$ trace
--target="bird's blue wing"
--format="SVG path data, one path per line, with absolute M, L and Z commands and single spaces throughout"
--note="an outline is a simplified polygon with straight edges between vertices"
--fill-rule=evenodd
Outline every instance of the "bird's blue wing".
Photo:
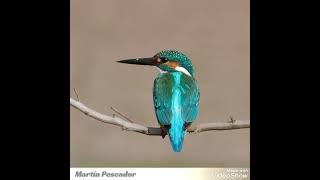
M 180 92 L 181 96 L 181 109 L 182 119 L 186 122 L 193 122 L 196 118 L 198 114 L 199 108 L 199 100 L 200 96 L 198 86 L 196 81 L 194 78 L 181 73 L 180 83 L 176 84 L 173 76 L 169 73 L 160 74 L 154 81 L 153 96 L 155 111 L 159 125 L 170 125 L 173 114 L 172 113 L 172 109 L 173 87 L 179 87 Z
M 194 121 L 197 117 L 199 110 L 199 106 L 200 94 L 197 82 L 194 78 L 183 74 L 181 78 L 181 82 L 180 84 L 183 97 L 181 100 L 182 102 L 182 116 L 185 122 L 189 122 L 190 123 Z
M 166 74 L 159 74 L 159 76 L 154 80 L 153 95 L 153 96 L 155 111 L 159 125 L 170 125 L 170 122 L 172 117 L 171 104 L 172 100 L 172 95 L 173 79 L 169 73 L 164 73 Z

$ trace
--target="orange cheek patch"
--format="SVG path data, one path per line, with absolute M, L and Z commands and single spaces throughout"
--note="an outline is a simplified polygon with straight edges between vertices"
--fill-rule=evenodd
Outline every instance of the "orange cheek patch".
M 169 61 L 164 64 L 168 65 L 170 68 L 174 68 L 173 69 L 179 66 L 179 63 L 177 63 L 179 62 Z

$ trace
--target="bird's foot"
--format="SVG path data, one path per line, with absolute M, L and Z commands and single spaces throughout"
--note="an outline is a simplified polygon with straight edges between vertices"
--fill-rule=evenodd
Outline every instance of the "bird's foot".
M 167 129 L 164 127 L 160 127 L 161 131 L 161 135 L 163 139 L 164 139 L 167 134 Z
M 184 125 L 184 130 L 186 130 L 189 126 L 190 128 L 191 122 L 186 122 Z

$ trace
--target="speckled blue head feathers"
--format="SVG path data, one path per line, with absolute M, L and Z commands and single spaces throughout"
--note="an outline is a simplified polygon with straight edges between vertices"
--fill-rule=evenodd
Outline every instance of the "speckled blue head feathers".
M 191 76 L 194 76 L 194 69 L 191 61 L 186 55 L 181 52 L 174 50 L 163 50 L 155 55 L 154 57 L 159 57 L 164 60 L 166 61 L 173 62 L 177 62 L 177 64 L 176 65 L 185 69 L 186 69 Z M 168 71 L 168 65 L 169 64 L 165 63 L 158 66 L 163 70 Z M 171 66 L 171 70 L 177 70 L 173 68 L 176 66 L 172 65 L 174 66 Z

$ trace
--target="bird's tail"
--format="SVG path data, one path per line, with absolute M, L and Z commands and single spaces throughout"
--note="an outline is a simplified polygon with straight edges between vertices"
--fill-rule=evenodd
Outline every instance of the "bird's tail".
M 169 136 L 171 144 L 172 147 L 174 152 L 180 152 L 182 150 L 184 139 L 186 133 L 184 128 L 184 124 L 183 120 L 179 118 L 177 121 L 173 121 L 169 130 Z

